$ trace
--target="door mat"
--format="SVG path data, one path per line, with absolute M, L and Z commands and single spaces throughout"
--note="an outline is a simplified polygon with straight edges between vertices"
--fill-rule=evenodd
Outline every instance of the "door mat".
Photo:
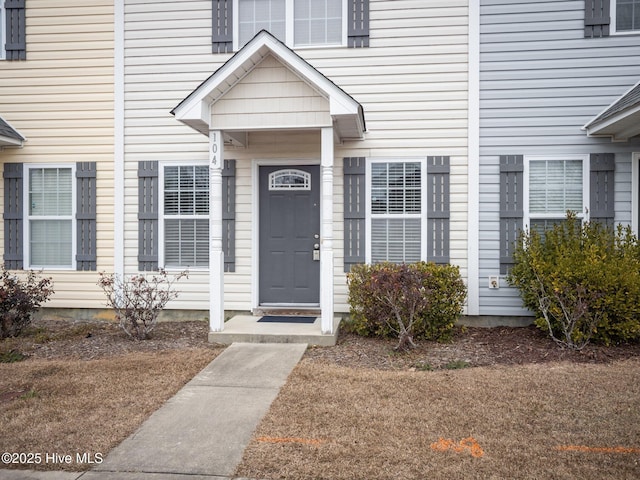
M 314 323 L 317 317 L 305 316 L 263 316 L 257 321 L 259 322 L 282 323 L 295 323 L 310 324 Z

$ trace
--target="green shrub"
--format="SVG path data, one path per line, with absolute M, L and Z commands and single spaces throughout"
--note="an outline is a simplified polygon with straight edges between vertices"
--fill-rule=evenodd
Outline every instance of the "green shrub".
M 618 226 L 616 230 L 604 226 L 596 222 L 581 223 L 574 214 L 569 213 L 566 221 L 545 232 L 544 237 L 535 231 L 522 233 L 514 251 L 515 265 L 507 277 L 508 282 L 519 289 L 524 305 L 536 314 L 536 325 L 548 331 L 552 338 L 559 343 L 572 348 L 581 349 L 592 339 L 608 344 L 640 338 L 640 247 L 637 239 L 629 227 Z
M 441 341 L 450 340 L 455 323 L 461 312 L 466 295 L 466 288 L 460 276 L 458 267 L 447 265 L 438 265 L 431 263 L 419 262 L 407 265 L 384 263 L 372 265 L 355 265 L 348 275 L 349 297 L 351 319 L 347 328 L 356 333 L 365 336 L 402 337 L 403 328 L 410 324 L 411 338 L 422 338 Z M 399 317 L 405 326 L 399 324 Z
M 30 271 L 21 278 L 9 272 L 2 267 L 0 271 L 0 338 L 14 337 L 18 335 L 30 324 L 32 319 L 31 315 L 46 301 L 53 292 L 51 278 L 39 278 L 34 271 Z

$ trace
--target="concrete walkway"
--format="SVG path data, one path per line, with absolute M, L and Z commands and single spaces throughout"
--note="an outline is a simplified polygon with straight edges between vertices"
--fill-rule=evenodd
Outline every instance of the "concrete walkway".
M 220 480 L 231 478 L 255 429 L 307 348 L 306 344 L 261 344 L 233 343 L 154 414 L 133 434 L 108 454 L 103 463 L 86 472 L 41 472 L 10 470 L 0 470 L 0 479 L 15 480 Z

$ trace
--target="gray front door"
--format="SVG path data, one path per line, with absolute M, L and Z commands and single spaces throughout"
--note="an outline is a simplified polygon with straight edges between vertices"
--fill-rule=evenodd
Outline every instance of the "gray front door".
M 260 259 L 259 272 L 259 300 L 261 305 L 275 304 L 286 305 L 319 304 L 320 271 L 319 252 L 313 253 L 319 248 L 320 216 L 319 166 L 262 166 L 259 172 L 259 255 Z

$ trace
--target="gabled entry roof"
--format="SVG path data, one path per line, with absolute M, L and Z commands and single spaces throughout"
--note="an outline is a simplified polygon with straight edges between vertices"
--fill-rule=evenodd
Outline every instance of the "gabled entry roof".
M 21 147 L 26 139 L 20 134 L 7 122 L 0 116 L 0 147 L 7 146 L 16 146 Z
M 340 140 L 349 139 L 362 139 L 365 131 L 365 122 L 362 106 L 354 99 L 292 50 L 264 29 L 249 42 L 182 101 L 170 112 L 180 121 L 208 137 L 209 131 L 217 128 L 211 114 L 211 105 L 220 99 L 236 85 L 269 55 L 273 57 L 328 101 L 330 115 L 333 123 L 335 137 Z M 272 128 L 278 128 L 277 124 Z
M 640 81 L 635 85 L 615 101 L 599 114 L 587 123 L 583 128 L 589 136 L 610 136 L 613 141 L 626 141 L 635 136 L 640 135 Z

